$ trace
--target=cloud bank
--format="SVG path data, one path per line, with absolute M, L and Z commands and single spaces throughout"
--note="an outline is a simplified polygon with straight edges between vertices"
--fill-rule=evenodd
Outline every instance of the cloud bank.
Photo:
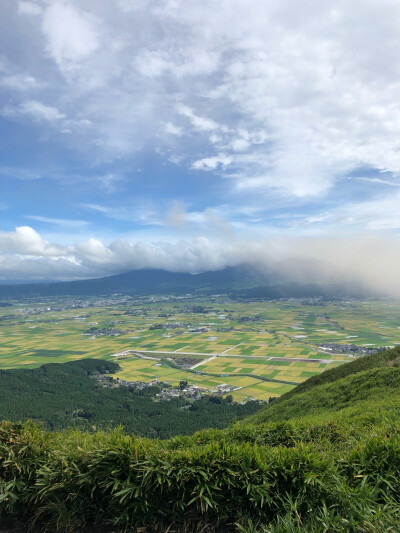
M 385 238 L 375 235 L 369 237 L 329 238 L 314 237 L 298 238 L 277 236 L 263 241 L 241 241 L 233 238 L 222 241 L 212 241 L 204 237 L 172 243 L 161 242 L 152 244 L 139 242 L 133 243 L 123 239 L 116 240 L 107 245 L 95 238 L 66 246 L 46 241 L 33 229 L 27 226 L 18 228 L 13 232 L 0 232 L 0 264 L 1 280 L 23 279 L 28 275 L 34 279 L 77 279 L 110 275 L 136 269 L 149 268 L 159 268 L 171 271 L 196 273 L 208 270 L 217 270 L 230 266 L 251 263 L 255 265 L 268 276 L 279 276 L 281 280 L 302 283 L 339 283 L 364 287 L 376 294 L 400 298 L 400 280 L 398 274 L 398 267 L 400 260 L 400 238 Z

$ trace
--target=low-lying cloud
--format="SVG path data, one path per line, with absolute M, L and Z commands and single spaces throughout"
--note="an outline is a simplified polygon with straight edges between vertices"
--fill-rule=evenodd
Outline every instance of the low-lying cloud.
M 14 232 L 0 232 L 0 279 L 4 281 L 27 279 L 38 281 L 42 279 L 64 280 L 106 276 L 135 269 L 156 268 L 172 271 L 197 273 L 208 270 L 216 270 L 245 263 L 252 263 L 265 273 L 267 278 L 302 283 L 344 284 L 348 287 L 361 286 L 371 293 L 400 298 L 400 237 L 392 237 L 354 235 L 346 237 L 272 237 L 264 240 L 222 239 L 218 241 L 203 237 L 169 243 L 165 242 L 158 243 L 130 242 L 124 239 L 117 239 L 108 244 L 94 238 L 66 246 L 46 241 L 31 226 L 18 227 Z

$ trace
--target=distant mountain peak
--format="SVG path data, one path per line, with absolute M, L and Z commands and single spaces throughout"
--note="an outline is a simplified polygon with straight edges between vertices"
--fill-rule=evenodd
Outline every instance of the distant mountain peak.
M 273 275 L 257 265 L 245 263 L 234 266 L 229 266 L 223 269 L 203 272 L 195 274 L 169 271 L 160 269 L 138 269 L 106 277 L 74 281 L 46 283 L 37 283 L 14 285 L 0 285 L 0 298 L 12 298 L 66 296 L 104 296 L 117 293 L 142 295 L 157 294 L 181 294 L 193 292 L 200 293 L 229 293 L 233 295 L 252 298 L 269 298 L 319 296 L 325 295 L 336 296 L 349 293 L 339 286 L 324 286 L 316 284 L 300 284 L 286 281 L 276 273 Z

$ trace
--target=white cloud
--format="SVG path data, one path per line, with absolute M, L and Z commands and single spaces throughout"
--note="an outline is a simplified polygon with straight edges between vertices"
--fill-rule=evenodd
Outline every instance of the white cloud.
M 231 144 L 233 150 L 236 151 L 246 151 L 249 147 L 250 145 L 249 141 L 246 140 L 242 138 L 238 138 L 240 139 L 234 139 Z
M 100 213 L 112 219 L 123 221 L 135 222 L 140 225 L 147 226 L 164 226 L 164 220 L 160 212 L 160 210 L 155 207 L 151 199 L 144 198 L 140 199 L 137 199 L 133 200 L 126 206 L 118 206 L 112 207 L 96 204 L 80 204 L 83 208 Z
M 6 106 L 2 113 L 53 124 L 66 133 L 59 142 L 80 152 L 90 162 L 107 162 L 107 169 L 101 177 L 104 190 L 115 191 L 126 183 L 116 181 L 112 167 L 120 156 L 125 169 L 137 154 L 156 150 L 160 158 L 186 167 L 188 181 L 193 169 L 215 173 L 217 185 L 225 201 L 279 202 L 291 208 L 298 199 L 304 202 L 328 199 L 333 188 L 356 168 L 367 167 L 400 173 L 400 104 L 400 67 L 398 63 L 400 4 L 395 0 L 381 2 L 345 1 L 307 2 L 297 11 L 290 0 L 204 1 L 197 3 L 180 0 L 119 0 L 113 3 L 100 0 L 86 2 L 55 0 L 38 3 L 22 2 L 14 4 L 21 14 L 36 14 L 31 17 L 15 17 L 25 32 L 8 52 L 20 65 L 0 71 Z M 397 181 L 373 178 L 379 192 Z M 29 50 L 29 69 L 13 50 Z M 381 227 L 389 227 L 393 216 L 384 221 L 379 217 Z M 144 218 L 156 220 L 149 207 Z M 351 215 L 340 220 L 352 227 Z M 125 220 L 134 218 L 129 212 L 122 212 Z M 32 93 L 18 95 L 15 89 Z
M 33 2 L 22 1 L 18 1 L 18 11 L 20 14 L 27 15 L 37 15 L 41 14 L 42 10 L 42 8 L 37 4 Z
M 107 174 L 95 177 L 92 181 L 97 183 L 100 187 L 100 188 L 104 190 L 108 193 L 112 193 L 116 191 L 120 185 L 125 179 L 123 176 L 112 173 Z
M 90 264 L 90 266 L 97 265 L 106 265 L 113 261 L 113 252 L 108 248 L 99 240 L 94 238 L 90 238 L 87 242 L 78 243 L 76 246 L 76 252 L 79 260 Z
M 209 171 L 214 170 L 225 167 L 231 164 L 233 161 L 232 157 L 228 156 L 224 154 L 219 154 L 218 156 L 214 156 L 201 159 L 193 162 L 192 169 Z
M 391 231 L 400 229 L 400 212 L 399 208 L 400 202 L 400 193 L 396 192 L 388 197 L 362 202 L 356 202 L 346 206 L 334 209 L 331 213 L 335 221 L 343 227 L 355 227 L 362 228 L 368 231 L 383 230 L 389 230 Z
M 96 204 L 82 204 L 82 207 L 98 212 L 106 214 L 108 214 L 113 211 L 109 207 Z
M 27 101 L 20 104 L 19 111 L 23 114 L 31 115 L 34 118 L 41 120 L 45 120 L 51 122 L 57 121 L 61 119 L 65 118 L 65 115 L 58 110 L 57 108 L 40 103 L 42 102 L 32 101 Z
M 141 55 L 137 57 L 135 61 L 138 71 L 144 76 L 150 78 L 156 77 L 160 76 L 170 69 L 170 64 L 165 53 L 161 52 L 144 51 Z
M 176 125 L 170 122 L 167 122 L 165 125 L 165 131 L 170 134 L 178 136 L 182 136 L 183 134 L 183 128 Z
M 144 49 L 140 52 L 135 59 L 135 65 L 139 72 L 145 77 L 152 78 L 156 78 L 166 74 L 177 78 L 198 76 L 203 75 L 208 75 L 214 72 L 218 66 L 219 58 L 218 53 L 204 50 L 200 47 L 196 50 L 191 49 L 187 50 L 184 46 L 180 49 L 175 51 L 173 56 L 163 49 L 157 51 Z
M 0 166 L 0 175 L 3 176 L 20 180 L 36 180 L 42 178 L 42 174 L 33 170 L 29 169 L 24 169 L 13 167 L 8 167 Z
M 49 224 L 59 226 L 70 228 L 81 228 L 87 226 L 89 222 L 82 220 L 70 219 L 66 219 L 54 218 L 36 215 L 26 215 L 25 218 L 32 220 Z
M 0 78 L 0 86 L 17 90 L 22 91 L 30 91 L 38 87 L 38 83 L 36 79 L 32 76 L 24 74 L 20 74 L 16 75 L 7 75 Z
M 94 273 L 86 271 L 72 261 L 64 258 L 54 259 L 44 258 L 34 258 L 20 257 L 16 255 L 0 255 L 0 280 L 14 281 L 24 280 L 38 281 L 56 279 L 61 280 L 81 279 L 83 274 L 86 277 L 91 277 Z
M 184 226 L 187 222 L 187 215 L 185 205 L 181 202 L 175 200 L 172 205 L 167 214 L 166 220 L 166 224 L 171 226 L 175 228 L 180 228 Z
M 371 200 L 349 202 L 343 205 L 334 207 L 330 209 L 326 209 L 322 212 L 314 215 L 299 219 L 294 225 L 304 230 L 306 226 L 312 225 L 316 228 L 320 227 L 319 234 L 324 233 L 328 235 L 345 235 L 354 232 L 361 234 L 365 233 L 368 235 L 377 231 L 382 232 L 384 239 L 388 235 L 392 234 L 400 229 L 400 212 L 398 207 L 400 204 L 400 192 L 396 191 L 388 196 L 384 196 Z
M 364 181 L 368 182 L 381 184 L 388 185 L 392 187 L 400 187 L 400 183 L 392 181 L 379 178 L 359 177 L 354 177 L 353 180 Z
M 42 29 L 47 41 L 47 50 L 57 63 L 60 68 L 67 71 L 73 68 L 75 64 L 80 62 L 96 51 L 100 44 L 95 26 L 94 17 L 68 3 L 56 1 L 48 6 L 44 13 L 42 25 Z
M 212 131 L 220 129 L 220 125 L 213 120 L 205 117 L 199 116 L 194 113 L 192 109 L 185 105 L 182 104 L 178 106 L 178 112 L 182 115 L 188 118 L 195 129 L 199 131 L 204 132 Z
M 27 116 L 35 120 L 42 121 L 46 121 L 52 123 L 57 122 L 65 118 L 65 115 L 56 108 L 51 106 L 46 105 L 38 101 L 28 100 L 29 101 L 24 101 L 17 107 L 7 107 L 3 110 L 3 114 L 7 116 Z
M 42 26 L 47 52 L 55 61 L 65 78 L 64 86 L 59 79 L 48 91 L 56 91 L 59 101 L 52 100 L 54 108 L 64 109 L 68 101 L 72 122 L 63 129 L 76 134 L 81 116 L 91 121 L 92 127 L 80 132 L 96 155 L 107 157 L 135 153 L 149 146 L 174 143 L 174 156 L 190 167 L 194 161 L 216 157 L 221 153 L 235 158 L 237 187 L 242 191 L 273 191 L 305 198 L 325 196 L 343 174 L 361 165 L 396 172 L 400 170 L 400 154 L 397 140 L 400 134 L 400 108 L 398 101 L 400 86 L 400 70 L 397 66 L 400 6 L 395 0 L 376 3 L 333 1 L 303 6 L 295 24 L 289 0 L 268 2 L 256 0 L 215 3 L 207 0 L 197 6 L 183 0 L 141 1 L 119 0 L 114 7 L 102 0 L 84 3 L 56 0 L 46 3 L 42 16 L 30 19 L 30 23 Z M 9 76 L 3 83 L 23 89 L 41 77 L 39 68 L 24 80 Z M 19 10 L 39 12 L 39 4 L 19 1 Z M 190 123 L 190 135 L 182 135 L 182 116 Z M 236 155 L 252 154 L 254 165 Z
M 154 243 L 138 242 L 133 243 L 124 239 L 117 239 L 106 245 L 101 240 L 93 238 L 66 246 L 49 243 L 30 227 L 19 227 L 13 232 L 0 232 L 0 279 L 22 279 L 28 277 L 32 279 L 55 278 L 59 279 L 102 276 L 139 268 L 159 268 L 175 271 L 198 272 L 218 269 L 244 263 L 254 263 L 271 278 L 304 283 L 338 283 L 353 284 L 393 296 L 400 296 L 400 280 L 398 274 L 398 265 L 400 261 L 400 237 L 385 238 L 376 233 L 364 238 L 361 234 L 353 234 L 343 238 L 329 237 L 313 237 L 301 238 L 273 235 L 266 240 L 236 239 L 227 232 L 222 232 L 220 241 L 202 236 L 173 243 L 165 242 Z M 208 216 L 218 225 L 218 214 L 210 212 Z
M 28 226 L 22 226 L 16 228 L 15 232 L 0 232 L 0 253 L 7 253 L 5 254 L 15 253 L 30 256 L 40 256 L 45 257 L 65 255 L 66 249 L 56 244 L 52 244 L 46 241 L 32 228 Z

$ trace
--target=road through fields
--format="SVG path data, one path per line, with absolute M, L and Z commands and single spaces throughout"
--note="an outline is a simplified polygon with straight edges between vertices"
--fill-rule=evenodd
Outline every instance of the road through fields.
M 192 369 L 207 363 L 218 357 L 249 359 L 269 361 L 285 361 L 294 362 L 315 363 L 319 363 L 323 362 L 324 364 L 337 363 L 337 361 L 333 359 L 318 359 L 296 358 L 268 356 L 237 355 L 225 354 L 226 352 L 217 353 L 209 354 L 211 353 L 188 352 L 166 351 L 164 350 L 160 351 L 138 350 L 130 350 L 122 355 L 149 355 L 153 354 L 164 355 L 178 355 L 208 356 L 206 357 L 208 358 L 190 367 Z M 112 354 L 116 357 L 121 354 Z

